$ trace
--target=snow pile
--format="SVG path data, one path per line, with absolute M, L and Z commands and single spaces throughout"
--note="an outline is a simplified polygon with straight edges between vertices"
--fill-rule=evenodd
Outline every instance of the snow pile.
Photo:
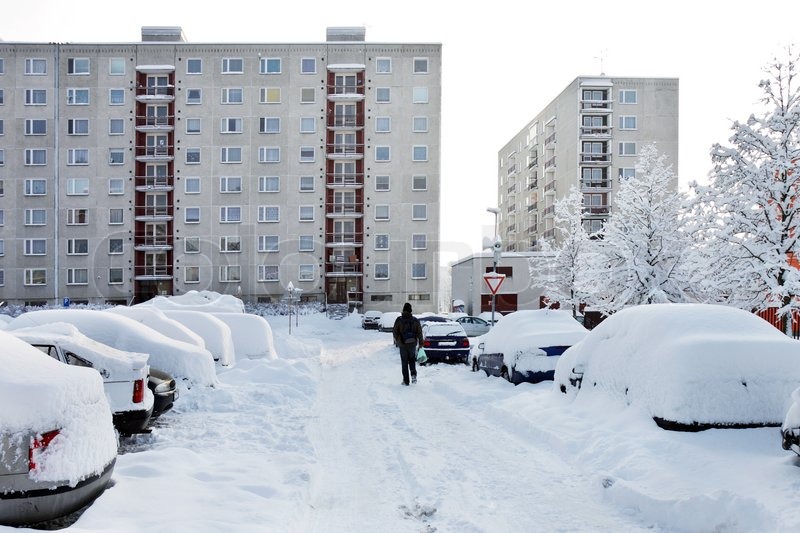
M 241 299 L 230 295 L 225 295 L 212 291 L 203 290 L 205 291 L 190 291 L 181 295 L 165 297 L 163 296 L 158 296 L 146 302 L 139 304 L 133 307 L 145 307 L 152 306 L 161 309 L 176 309 L 215 312 L 244 313 L 244 304 Z
M 181 323 L 166 316 L 164 312 L 157 308 L 136 307 L 116 306 L 105 311 L 115 313 L 132 319 L 172 339 L 188 343 L 202 348 L 206 348 L 205 343 L 202 337 Z
M 37 481 L 66 481 L 73 486 L 85 478 L 100 472 L 117 455 L 117 443 L 110 410 L 99 373 L 91 369 L 64 365 L 7 332 L 0 331 L 0 424 L 4 437 L 27 439 L 31 432 L 39 434 L 59 429 L 59 435 L 35 458 L 37 467 L 30 476 Z
M 206 348 L 219 363 L 225 366 L 233 365 L 235 361 L 235 349 L 231 329 L 226 323 L 209 313 L 189 310 L 163 310 L 164 315 L 170 319 L 181 324 L 202 338 Z
M 74 325 L 86 336 L 98 342 L 126 351 L 143 352 L 149 354 L 149 361 L 150 366 L 168 373 L 177 378 L 183 378 L 195 383 L 206 385 L 216 384 L 216 373 L 213 358 L 208 350 L 183 342 L 174 340 L 132 319 L 114 313 L 92 310 L 42 310 L 22 314 L 7 325 L 10 330 L 57 322 L 66 322 Z
M 260 316 L 248 314 L 216 312 L 210 314 L 226 324 L 231 330 L 236 359 L 247 358 L 265 358 L 274 359 L 276 355 L 271 328 L 267 320 Z
M 627 308 L 609 317 L 589 334 L 585 340 L 569 349 L 562 357 L 556 370 L 556 388 L 568 381 L 567 377 L 574 366 L 582 366 L 585 371 L 578 399 L 600 392 L 625 403 L 645 409 L 652 417 L 683 424 L 706 424 L 721 425 L 754 424 L 779 425 L 783 420 L 792 392 L 800 381 L 800 342 L 790 339 L 759 317 L 736 308 L 699 304 L 654 304 Z

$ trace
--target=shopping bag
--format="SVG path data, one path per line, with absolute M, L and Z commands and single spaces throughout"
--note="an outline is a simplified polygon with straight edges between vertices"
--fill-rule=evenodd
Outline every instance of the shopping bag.
M 427 356 L 424 349 L 420 347 L 417 353 L 416 363 L 425 363 L 427 360 Z

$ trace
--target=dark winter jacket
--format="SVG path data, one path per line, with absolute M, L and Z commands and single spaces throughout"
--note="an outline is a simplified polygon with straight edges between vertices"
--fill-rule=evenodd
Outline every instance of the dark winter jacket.
M 404 344 L 403 336 L 403 332 L 406 321 L 410 321 L 409 325 L 416 337 L 417 344 L 422 347 L 423 339 L 422 328 L 418 319 L 408 312 L 403 312 L 396 320 L 393 327 L 393 335 L 396 346 L 400 346 Z

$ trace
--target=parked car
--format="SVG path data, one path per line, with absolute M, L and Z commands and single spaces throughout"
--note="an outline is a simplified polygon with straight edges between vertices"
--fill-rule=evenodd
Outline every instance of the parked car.
M 469 340 L 463 328 L 459 323 L 452 321 L 445 322 L 427 322 L 422 324 L 423 345 L 427 358 L 427 363 L 457 363 L 468 364 L 470 348 Z
M 542 309 L 517 311 L 507 315 L 486 334 L 483 341 L 473 355 L 472 364 L 473 371 L 482 370 L 487 374 L 501 377 L 516 385 L 523 382 L 536 383 L 547 380 L 552 380 L 559 357 L 566 349 L 583 339 L 588 332 L 566 311 Z
M 421 325 L 425 324 L 427 322 L 447 322 L 451 321 L 450 319 L 442 316 L 431 313 L 424 313 L 419 315 L 415 315 Z
M 148 383 L 148 389 L 152 392 L 154 399 L 153 409 L 151 419 L 155 420 L 165 412 L 169 411 L 173 406 L 179 395 L 175 379 L 167 373 L 157 369 L 151 368 Z
M 383 313 L 379 311 L 371 310 L 370 311 L 366 311 L 362 317 L 362 321 L 361 324 L 363 329 L 379 329 L 380 325 L 380 319 Z
M 104 491 L 111 478 L 117 455 L 117 442 L 110 409 L 99 373 L 91 369 L 61 364 L 9 333 L 0 330 L 0 459 L 0 525 L 13 526 L 35 525 L 67 515 L 89 504 Z
M 455 321 L 462 325 L 468 337 L 473 337 L 480 336 L 488 333 L 491 327 L 490 323 L 478 317 L 468 316 L 464 316 L 456 319 Z
M 379 325 L 379 330 L 382 332 L 392 332 L 394 325 L 396 319 L 401 316 L 400 312 L 389 311 L 391 312 L 385 312 L 381 315 Z
M 792 394 L 792 403 L 786 414 L 784 421 L 781 427 L 782 443 L 783 449 L 793 451 L 800 456 L 800 388 L 796 388 Z
M 484 320 L 491 325 L 495 324 L 501 320 L 503 316 L 499 311 L 495 311 L 494 316 L 494 321 L 492 318 L 492 314 L 490 310 L 485 312 L 481 312 L 477 317 Z
M 123 435 L 129 435 L 145 431 L 153 411 L 153 394 L 145 385 L 148 380 L 149 368 L 146 354 L 121 351 L 94 341 L 83 335 L 73 325 L 61 323 L 14 330 L 11 333 L 51 357 L 65 364 L 93 368 L 102 375 L 106 396 L 112 411 L 114 427 Z
M 591 398 L 598 394 L 647 411 L 660 427 L 673 430 L 696 431 L 712 428 L 737 428 L 781 425 L 785 420 L 793 392 L 800 382 L 800 341 L 789 338 L 760 317 L 746 311 L 725 306 L 702 304 L 651 304 L 627 308 L 608 317 L 562 356 L 555 373 L 555 387 L 571 397 Z

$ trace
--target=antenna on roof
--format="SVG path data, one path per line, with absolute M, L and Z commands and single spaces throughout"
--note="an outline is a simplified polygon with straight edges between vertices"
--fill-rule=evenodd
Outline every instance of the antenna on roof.
M 602 49 L 599 56 L 596 56 L 593 58 L 598 60 L 600 65 L 600 74 L 601 76 L 605 76 L 604 67 L 604 62 L 606 58 L 607 54 L 607 49 Z

